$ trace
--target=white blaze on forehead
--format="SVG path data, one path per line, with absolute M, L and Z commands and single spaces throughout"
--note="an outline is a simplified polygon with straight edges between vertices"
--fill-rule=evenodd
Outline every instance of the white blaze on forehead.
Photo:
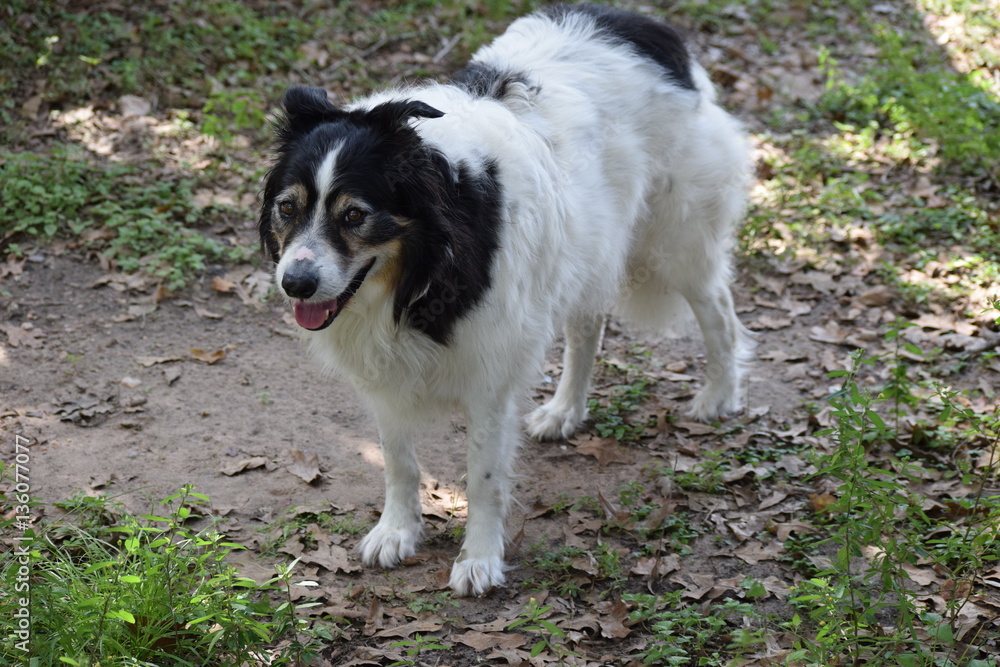
M 328 194 L 332 188 L 334 173 L 334 169 L 339 148 L 330 151 L 325 157 L 323 161 L 315 172 L 315 183 L 317 194 L 317 212 L 319 211 Z

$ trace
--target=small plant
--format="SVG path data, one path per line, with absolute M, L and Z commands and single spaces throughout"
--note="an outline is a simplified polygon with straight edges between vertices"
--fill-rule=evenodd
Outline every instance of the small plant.
M 295 536 L 308 548 L 315 548 L 317 543 L 310 530 L 311 525 L 329 534 L 354 535 L 363 532 L 370 527 L 369 523 L 358 519 L 352 514 L 340 514 L 303 508 L 293 508 L 286 514 L 258 530 L 266 535 L 259 544 L 262 553 L 271 556 L 277 556 L 281 548 Z
M 440 643 L 438 640 L 431 638 L 426 638 L 419 634 L 415 634 L 412 639 L 405 639 L 394 643 L 389 646 L 394 647 L 406 647 L 404 651 L 407 658 L 390 663 L 390 667 L 413 667 L 418 664 L 417 660 L 424 651 L 433 650 L 450 650 L 451 647 Z
M 975 519 L 968 521 L 963 530 L 942 525 L 923 512 L 908 485 L 920 479 L 916 464 L 894 457 L 879 465 L 869 460 L 867 449 L 875 443 L 893 440 L 896 436 L 876 409 L 880 402 L 892 402 L 892 412 L 897 412 L 907 384 L 895 374 L 887 392 L 874 396 L 861 390 L 855 378 L 859 367 L 866 362 L 858 352 L 853 370 L 832 373 L 843 381 L 842 388 L 829 399 L 837 425 L 830 431 L 837 449 L 817 461 L 820 474 L 840 482 L 835 502 L 827 508 L 829 537 L 824 541 L 835 549 L 832 567 L 799 584 L 791 601 L 806 617 L 794 616 L 789 626 L 800 635 L 798 648 L 790 658 L 820 665 L 846 661 L 850 664 L 931 666 L 941 664 L 934 655 L 955 655 L 959 648 L 955 640 L 955 622 L 987 557 L 992 559 L 996 528 Z M 931 618 L 917 602 L 904 566 L 913 564 L 918 556 L 931 559 L 948 572 L 958 593 L 947 602 L 947 613 Z M 996 417 L 988 418 L 954 404 L 947 393 L 941 395 L 945 411 L 961 410 L 963 420 L 979 433 L 992 435 L 992 442 L 996 442 Z M 984 517 L 1000 516 L 997 500 L 977 497 L 973 502 Z M 954 658 L 981 664 L 974 655 L 960 653 Z M 928 533 L 943 536 L 928 540 Z
M 822 59 L 828 73 L 828 88 L 822 104 L 825 109 L 857 122 L 865 123 L 874 118 L 901 133 L 918 132 L 937 142 L 944 157 L 970 166 L 996 160 L 1000 155 L 1000 104 L 985 90 L 963 75 L 955 72 L 918 42 L 909 40 L 903 31 L 866 19 L 873 38 L 879 50 L 878 64 L 858 81 L 849 81 L 840 74 L 838 63 L 826 53 Z M 942 90 L 948 90 L 947 97 L 941 95 Z
M 606 406 L 596 399 L 591 399 L 588 403 L 588 411 L 598 434 L 603 437 L 613 438 L 621 442 L 637 442 L 646 431 L 648 424 L 631 422 L 628 417 L 639 409 L 642 403 L 649 398 L 649 388 L 653 382 L 648 377 L 638 376 L 629 383 L 613 388 Z
M 566 657 L 576 657 L 575 653 L 566 648 L 563 643 L 566 639 L 566 633 L 554 623 L 545 619 L 544 616 L 552 610 L 551 606 L 540 607 L 533 596 L 519 616 L 507 626 L 508 631 L 520 628 L 525 631 L 537 634 L 539 638 L 530 650 L 530 657 L 535 658 L 544 652 L 553 653 L 558 657 L 559 664 L 563 664 Z
M 600 511 L 600 502 L 597 498 L 587 495 L 583 495 L 576 498 L 571 498 L 567 492 L 561 492 L 557 498 L 552 504 L 552 508 L 553 512 L 568 512 L 584 510 L 591 512 L 596 512 Z
M 730 656 L 749 653 L 765 642 L 763 627 L 753 628 L 748 622 L 759 619 L 760 615 L 752 605 L 734 600 L 728 600 L 713 606 L 705 614 L 693 606 L 683 606 L 682 590 L 658 595 L 626 593 L 621 598 L 630 606 L 629 624 L 642 624 L 650 630 L 652 637 L 646 649 L 637 656 L 645 664 L 686 666 L 695 664 L 716 667 L 730 665 Z M 732 619 L 735 615 L 741 622 L 737 625 Z
M 583 548 L 564 546 L 554 551 L 548 551 L 540 544 L 533 548 L 541 553 L 534 558 L 532 565 L 545 577 L 542 581 L 529 580 L 525 585 L 538 589 L 553 588 L 562 596 L 572 598 L 578 597 L 583 591 L 580 585 L 579 577 L 580 571 L 573 565 L 573 559 L 590 555 L 588 551 Z
M 191 227 L 204 222 L 204 212 L 192 203 L 194 182 L 186 179 L 145 183 L 137 169 L 119 165 L 102 168 L 91 164 L 70 146 L 53 146 L 53 157 L 22 153 L 0 153 L 0 219 L 7 221 L 0 236 L 0 253 L 16 252 L 21 248 L 12 241 L 28 239 L 44 244 L 57 238 L 80 239 L 87 231 L 104 231 L 81 243 L 101 252 L 117 269 L 128 272 L 142 270 L 163 280 L 167 289 L 180 289 L 211 261 L 238 261 L 247 257 L 247 250 L 227 246 L 196 231 Z
M 195 531 L 187 526 L 198 518 L 194 510 L 209 500 L 188 486 L 160 502 L 158 511 L 136 518 L 105 498 L 77 497 L 59 505 L 75 519 L 33 529 L 30 557 L 36 577 L 32 584 L 32 641 L 29 658 L 40 667 L 58 665 L 171 663 L 235 665 L 264 659 L 265 652 L 272 654 L 273 664 L 288 664 L 310 654 L 310 640 L 302 641 L 295 629 L 303 630 L 294 618 L 294 607 L 288 594 L 291 565 L 263 587 L 240 575 L 224 561 L 231 550 L 243 548 L 210 529 Z M 287 600 L 275 608 L 266 593 L 281 581 Z M 275 654 L 268 647 L 288 634 L 293 635 L 288 651 Z M 18 568 L 5 568 L 8 578 Z
M 710 493 L 721 493 L 725 488 L 723 480 L 725 473 L 732 468 L 725 452 L 719 452 L 707 451 L 702 454 L 703 459 L 686 471 L 676 471 L 667 467 L 661 471 L 663 475 L 671 478 L 678 487 L 688 491 Z
M 460 603 L 453 598 L 450 591 L 443 591 L 431 596 L 423 596 L 413 595 L 411 599 L 407 602 L 407 607 L 415 614 L 421 614 L 429 612 L 436 612 L 447 606 L 454 607 L 459 607 Z

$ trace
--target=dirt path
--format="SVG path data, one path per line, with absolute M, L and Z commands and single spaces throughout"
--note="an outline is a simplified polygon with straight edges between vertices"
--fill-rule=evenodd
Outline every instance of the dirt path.
M 248 306 L 235 294 L 212 290 L 210 277 L 180 296 L 153 304 L 151 294 L 126 288 L 126 281 L 74 256 L 40 252 L 29 259 L 20 274 L 2 281 L 4 318 L 25 333 L 17 341 L 9 336 L 0 365 L 3 440 L 22 434 L 32 441 L 32 491 L 47 504 L 81 493 L 117 496 L 134 512 L 147 512 L 153 503 L 188 483 L 211 498 L 213 513 L 226 518 L 223 528 L 231 538 L 258 550 L 239 558 L 244 573 L 265 580 L 274 563 L 297 551 L 295 539 L 277 545 L 286 554 L 258 553 L 275 529 L 304 508 L 346 515 L 359 524 L 373 524 L 382 500 L 381 462 L 375 429 L 355 394 L 341 382 L 322 376 L 301 347 L 281 305 Z M 759 336 L 759 352 L 766 357 L 780 349 L 779 361 L 758 360 L 749 379 L 750 411 L 716 429 L 687 423 L 667 424 L 663 418 L 682 411 L 702 374 L 699 338 L 683 337 L 654 344 L 610 326 L 603 357 L 624 367 L 639 348 L 653 377 L 659 377 L 645 414 L 661 416 L 661 432 L 625 448 L 586 432 L 570 443 L 524 444 L 516 493 L 521 504 L 510 518 L 512 585 L 461 607 L 465 623 L 497 621 L 524 595 L 519 584 L 536 574 L 529 565 L 538 545 L 572 545 L 591 548 L 604 539 L 627 555 L 628 547 L 600 534 L 588 513 L 552 511 L 559 499 L 615 498 L 622 484 L 649 479 L 644 470 L 697 458 L 701 437 L 745 425 L 768 432 L 793 422 L 804 395 L 786 377 L 788 360 L 816 357 L 822 345 L 809 342 L 805 327 L 823 320 L 820 308 L 791 328 Z M 456 531 L 464 519 L 464 438 L 458 417 L 427 430 L 418 446 L 426 476 L 423 494 L 428 540 L 413 564 L 390 573 L 362 570 L 352 550 L 361 535 L 338 536 L 337 561 L 307 560 L 302 574 L 322 581 L 329 608 L 346 617 L 371 612 L 347 601 L 356 586 L 389 586 L 411 596 L 443 589 L 457 548 Z M 753 570 L 774 577 L 776 568 L 754 568 L 718 550 L 708 538 L 694 548 L 705 558 L 685 565 L 685 573 L 715 580 L 741 578 Z M 534 399 L 540 401 L 558 374 L 556 349 Z M 594 395 L 607 395 L 608 387 L 622 381 L 605 369 L 598 374 Z M 746 289 L 738 288 L 749 319 L 761 316 Z M 738 505 L 720 497 L 710 501 L 716 511 Z
M 375 428 L 355 393 L 342 381 L 325 376 L 306 354 L 280 304 L 249 308 L 235 297 L 205 288 L 160 302 L 148 314 L 135 314 L 153 307 L 148 296 L 119 292 L 106 285 L 107 273 L 76 258 L 39 253 L 20 276 L 3 281 L 5 317 L 33 335 L 15 347 L 8 343 L 2 363 L 3 426 L 7 434 L 19 430 L 36 441 L 37 492 L 44 501 L 56 501 L 79 491 L 124 492 L 132 501 L 163 496 L 184 483 L 195 484 L 221 506 L 251 517 L 262 509 L 323 500 L 368 509 L 381 503 L 381 462 Z M 523 450 L 522 496 L 542 487 L 547 495 L 573 491 L 586 479 L 593 485 L 609 470 L 588 458 L 566 454 L 566 445 L 530 443 Z M 460 489 L 463 472 L 464 427 L 457 416 L 425 433 L 419 446 L 426 473 L 447 488 Z M 691 335 L 657 344 L 611 326 L 603 357 L 611 358 L 634 345 L 649 346 L 658 363 L 690 367 L 692 377 L 700 377 L 700 341 Z M 750 379 L 751 410 L 772 409 L 775 417 L 794 413 L 796 390 L 781 382 L 773 363 L 758 362 Z M 318 454 L 322 477 L 311 486 L 283 471 L 293 450 Z M 221 472 L 250 457 L 266 457 L 267 466 L 231 476 Z M 558 375 L 557 349 L 544 377 L 540 375 L 538 398 Z M 678 413 L 691 393 L 683 382 L 664 384 L 665 393 L 680 398 Z M 761 352 L 796 338 L 790 331 L 781 336 L 759 337 Z M 543 460 L 565 469 L 539 481 L 550 465 L 537 466 Z M 646 453 L 635 447 L 631 459 Z

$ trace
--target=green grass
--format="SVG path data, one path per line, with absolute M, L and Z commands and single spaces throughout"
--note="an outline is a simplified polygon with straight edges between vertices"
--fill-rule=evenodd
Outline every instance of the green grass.
M 825 509 L 816 534 L 798 540 L 788 552 L 798 568 L 812 570 L 806 555 L 822 545 L 833 553 L 832 565 L 796 587 L 791 601 L 799 611 L 789 623 L 800 638 L 794 658 L 812 664 L 846 664 L 927 666 L 964 664 L 979 667 L 996 665 L 976 648 L 957 641 L 960 613 L 984 567 L 1000 557 L 1000 545 L 995 527 L 1000 518 L 1000 497 L 983 494 L 992 466 L 978 470 L 970 463 L 954 462 L 964 484 L 978 486 L 980 494 L 963 500 L 953 512 L 933 514 L 925 510 L 919 490 L 927 471 L 911 450 L 897 447 L 896 454 L 873 459 L 871 450 L 900 441 L 895 416 L 900 408 L 900 392 L 907 393 L 902 403 L 926 403 L 911 394 L 917 385 L 890 382 L 875 392 L 863 391 L 855 378 L 862 365 L 873 363 L 857 353 L 855 370 L 832 373 L 844 383 L 830 400 L 837 426 L 818 436 L 831 436 L 836 449 L 816 460 L 818 475 L 836 481 L 835 502 Z M 961 593 L 947 599 L 943 613 L 931 615 L 917 599 L 905 567 L 919 562 L 939 568 Z M 962 423 L 967 435 L 995 444 L 998 438 L 998 415 L 983 415 L 961 405 L 953 392 L 943 391 L 938 396 L 942 422 Z
M 293 537 L 298 537 L 306 548 L 316 548 L 316 542 L 310 530 L 312 524 L 328 534 L 359 535 L 372 527 L 369 523 L 358 519 L 352 514 L 341 515 L 328 512 L 318 512 L 294 508 L 259 531 L 266 534 L 260 546 L 261 553 L 273 557 L 277 556 L 281 548 Z
M 101 252 L 118 270 L 130 272 L 141 269 L 162 280 L 169 290 L 181 288 L 213 262 L 234 262 L 247 259 L 251 251 L 230 246 L 205 236 L 195 228 L 228 211 L 225 207 L 198 208 L 192 201 L 193 179 L 148 181 L 146 173 L 134 167 L 112 164 L 101 167 L 89 162 L 83 152 L 70 145 L 53 145 L 51 155 L 37 155 L 30 153 L 0 153 L 0 249 L 0 253 L 20 254 L 24 244 L 44 244 L 59 238 Z
M 723 667 L 730 665 L 733 658 L 750 653 L 764 646 L 766 628 L 763 620 L 752 604 L 733 599 L 705 607 L 684 604 L 681 591 L 659 594 L 624 594 L 622 599 L 631 607 L 629 623 L 640 624 L 649 630 L 650 640 L 643 651 L 636 656 L 646 664 L 687 666 L 692 665 Z M 748 591 L 757 592 L 751 586 Z
M 332 637 L 328 629 L 319 627 L 297 637 L 294 632 L 307 630 L 296 617 L 295 610 L 309 604 L 292 604 L 288 591 L 292 565 L 284 568 L 264 586 L 242 576 L 225 560 L 232 550 L 245 548 L 226 541 L 224 535 L 210 527 L 198 530 L 188 527 L 208 498 L 187 487 L 161 501 L 152 514 L 134 516 L 109 499 L 80 496 L 57 505 L 69 513 L 61 521 L 28 529 L 30 544 L 31 641 L 28 655 L 14 652 L 13 625 L 3 626 L 4 654 L 9 659 L 27 657 L 32 665 L 229 665 L 234 666 L 263 659 L 280 639 L 292 638 L 271 664 L 295 664 L 318 649 L 309 638 Z M 3 576 L 12 591 L 18 569 L 13 561 L 5 559 Z M 13 618 L 15 599 L 7 596 L 0 605 L 5 625 Z
M 914 38 L 918 31 L 866 19 L 865 24 L 878 51 L 875 65 L 859 82 L 850 81 L 841 74 L 835 60 L 828 58 L 828 89 L 822 104 L 823 110 L 838 119 L 862 126 L 874 121 L 890 132 L 906 135 L 912 132 L 930 142 L 943 159 L 963 172 L 970 173 L 983 169 L 995 170 L 1000 157 L 1000 102 L 977 77 L 964 75 L 951 69 L 941 55 L 928 47 L 926 39 Z M 863 3 L 854 3 L 860 9 Z
M 0 72 L 0 92 L 5 100 L 23 99 L 29 82 L 38 79 L 48 81 L 44 95 L 47 101 L 70 104 L 91 99 L 96 81 L 104 94 L 114 98 L 125 93 L 148 94 L 155 89 L 169 106 L 204 106 L 210 130 L 263 129 L 263 102 L 257 82 L 264 75 L 288 70 L 295 61 L 297 46 L 312 35 L 310 24 L 287 11 L 261 3 L 254 5 L 227 0 L 186 0 L 158 4 L 124 3 L 100 12 L 70 12 L 51 0 L 15 0 L 4 9 L 9 17 L 20 17 L 25 27 L 19 30 L 10 18 L 0 23 L 7 56 Z M 3 113 L 6 126 L 17 119 L 11 101 Z M 256 104 L 246 107 L 247 99 Z
M 655 381 L 643 373 L 637 365 L 630 365 L 623 368 L 606 361 L 603 366 L 626 381 L 611 388 L 604 400 L 592 399 L 588 400 L 588 414 L 596 432 L 602 437 L 611 438 L 624 443 L 633 443 L 639 441 L 646 432 L 649 423 L 639 420 L 635 420 L 633 416 L 651 396 L 650 389 L 655 385 Z M 649 351 L 638 355 L 641 362 L 648 361 Z

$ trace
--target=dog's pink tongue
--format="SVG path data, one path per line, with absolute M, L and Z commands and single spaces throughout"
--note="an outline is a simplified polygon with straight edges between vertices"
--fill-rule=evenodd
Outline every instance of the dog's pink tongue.
M 327 302 L 317 303 L 308 303 L 300 301 L 295 301 L 293 307 L 295 318 L 298 325 L 304 328 L 312 330 L 320 328 L 326 322 L 329 312 L 336 312 L 338 308 L 338 304 L 336 299 Z

